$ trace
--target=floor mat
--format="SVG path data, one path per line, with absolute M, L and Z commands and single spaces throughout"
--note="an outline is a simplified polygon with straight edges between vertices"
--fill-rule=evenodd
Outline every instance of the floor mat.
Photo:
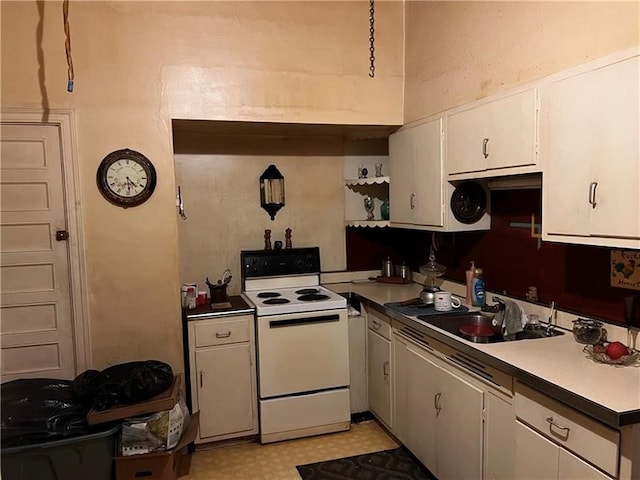
M 404 447 L 339 459 L 304 465 L 296 467 L 303 480 L 436 480 Z

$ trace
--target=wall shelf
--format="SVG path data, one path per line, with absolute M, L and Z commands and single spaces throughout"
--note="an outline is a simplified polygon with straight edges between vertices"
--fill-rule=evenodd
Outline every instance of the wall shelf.
M 345 220 L 345 226 L 352 227 L 360 227 L 375 228 L 390 227 L 390 221 L 386 220 L 374 220 L 370 221 L 366 220 Z
M 355 178 L 351 179 L 345 179 L 345 185 L 349 186 L 352 185 L 362 185 L 385 184 L 390 182 L 390 176 L 383 176 L 381 177 Z

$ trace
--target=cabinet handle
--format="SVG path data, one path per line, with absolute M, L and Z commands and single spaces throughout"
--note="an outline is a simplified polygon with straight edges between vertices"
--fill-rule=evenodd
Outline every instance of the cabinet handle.
M 592 208 L 595 208 L 597 203 L 596 200 L 596 190 L 598 183 L 599 182 L 591 182 L 589 190 L 589 203 L 591 204 Z
M 203 387 L 203 371 L 200 371 L 199 373 L 200 387 Z
M 558 428 L 556 429 L 562 430 L 566 432 L 565 436 L 568 437 L 568 436 L 570 429 L 569 427 L 564 427 L 556 423 L 553 417 L 547 417 L 546 420 L 550 425 L 550 429 L 552 427 Z
M 411 193 L 410 196 L 410 208 L 411 210 L 415 209 L 415 199 L 416 195 L 415 193 Z
M 389 361 L 385 361 L 383 364 L 383 372 L 384 380 L 387 380 L 389 377 L 389 367 L 390 363 Z
M 231 332 L 229 331 L 225 331 L 227 332 L 216 332 L 216 338 L 227 338 L 231 336 Z
M 438 416 L 442 408 L 441 408 L 440 404 L 441 394 L 442 396 L 441 391 L 434 396 L 434 407 L 436 411 L 436 417 Z
M 484 138 L 483 140 L 483 144 L 482 149 L 483 155 L 485 159 L 488 158 L 489 155 L 488 150 L 488 146 L 489 138 Z
M 379 330 L 381 328 L 381 324 L 378 322 L 374 320 L 373 319 L 372 324 L 374 330 Z

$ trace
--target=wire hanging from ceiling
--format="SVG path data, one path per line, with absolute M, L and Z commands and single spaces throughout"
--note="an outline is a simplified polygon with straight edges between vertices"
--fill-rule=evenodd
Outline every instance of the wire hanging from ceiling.
M 68 76 L 67 91 L 71 93 L 74 88 L 74 71 L 72 55 L 71 50 L 71 39 L 69 19 L 69 0 L 63 0 L 63 18 L 65 37 L 66 37 L 65 44 L 65 49 L 66 59 L 68 67 Z

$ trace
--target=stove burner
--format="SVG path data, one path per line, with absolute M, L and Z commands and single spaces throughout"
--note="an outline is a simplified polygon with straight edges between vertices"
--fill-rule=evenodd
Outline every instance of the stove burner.
M 305 294 L 298 297 L 299 302 L 300 301 L 319 301 L 329 299 L 329 295 L 319 294 Z
M 316 288 L 306 288 L 299 290 L 295 291 L 296 294 L 300 295 L 319 294 L 320 290 Z
M 259 298 L 267 298 L 280 297 L 281 295 L 280 293 L 276 292 L 260 292 L 262 293 L 258 293 L 257 296 Z
M 290 303 L 290 300 L 285 298 L 269 298 L 262 303 L 265 304 L 272 305 L 277 304 L 283 304 Z

